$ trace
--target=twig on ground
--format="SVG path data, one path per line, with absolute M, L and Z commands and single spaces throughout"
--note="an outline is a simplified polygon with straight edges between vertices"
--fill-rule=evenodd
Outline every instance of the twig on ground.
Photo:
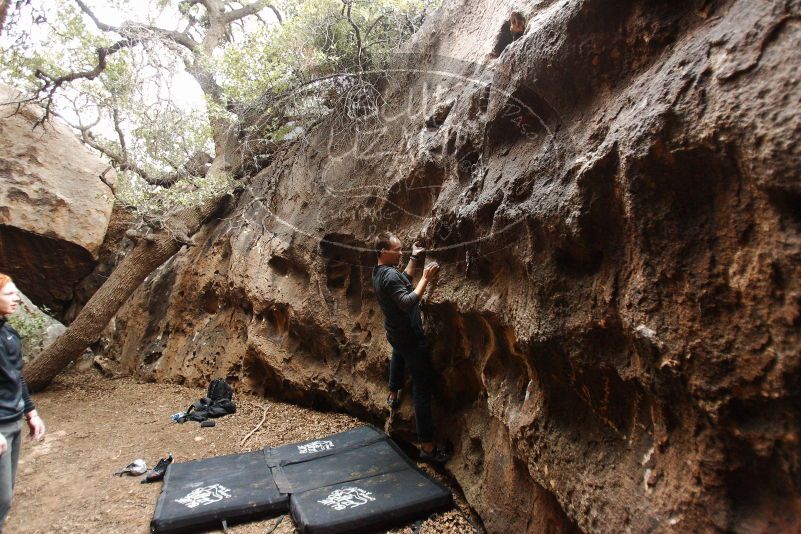
M 266 533 L 267 534 L 272 534 L 275 530 L 281 523 L 283 520 L 286 514 L 282 514 L 274 524 Z
M 241 440 L 240 445 L 240 450 L 247 441 L 257 430 L 261 428 L 266 419 L 267 415 L 267 407 L 262 406 L 263 411 L 263 415 L 261 421 Z

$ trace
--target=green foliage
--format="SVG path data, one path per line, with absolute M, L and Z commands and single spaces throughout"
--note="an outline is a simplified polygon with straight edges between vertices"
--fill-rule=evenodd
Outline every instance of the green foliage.
M 46 306 L 41 309 L 31 309 L 23 303 L 18 312 L 10 316 L 8 320 L 10 325 L 18 332 L 27 346 L 38 347 L 43 343 L 46 329 L 49 321 L 49 310 Z
M 79 69 L 89 67 L 87 52 L 92 53 L 94 48 L 87 48 L 90 37 L 75 6 L 58 1 L 58 15 L 51 5 L 43 5 L 38 9 L 31 12 L 30 18 L 37 22 L 27 25 L 25 20 L 17 20 L 15 24 L 9 24 L 0 49 L 0 81 L 24 90 L 30 90 L 37 86 L 40 81 L 36 76 L 37 70 L 51 72 L 57 75 L 67 74 L 73 66 Z M 51 26 L 54 37 L 58 40 L 58 47 L 38 30 L 46 25 Z M 50 23 L 55 19 L 58 23 Z
M 132 173 L 127 173 L 123 180 L 119 181 L 116 193 L 117 199 L 125 205 L 132 207 L 140 215 L 154 215 L 163 214 L 179 207 L 186 207 L 195 205 L 209 198 L 213 198 L 234 190 L 242 186 L 242 182 L 229 174 L 219 173 L 212 176 L 205 176 L 201 177 L 191 176 L 181 180 L 168 188 L 148 184 Z
M 232 42 L 222 49 L 215 69 L 227 94 L 238 101 L 247 103 L 256 101 L 266 93 L 279 95 L 302 84 L 339 73 L 354 73 L 379 70 L 386 67 L 390 54 L 418 28 L 426 14 L 439 4 L 434 0 L 352 0 L 349 21 L 345 3 L 341 0 L 297 0 L 284 3 L 286 19 L 284 24 L 264 27 L 247 35 L 242 43 Z M 359 29 L 359 40 L 353 25 Z

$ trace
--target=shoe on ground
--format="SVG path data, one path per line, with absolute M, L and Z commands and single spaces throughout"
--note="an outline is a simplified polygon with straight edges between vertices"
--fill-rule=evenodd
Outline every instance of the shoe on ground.
M 123 474 L 127 474 L 133 476 L 139 476 L 143 474 L 147 471 L 147 466 L 145 461 L 141 459 L 137 459 L 130 463 L 124 468 L 114 473 L 117 476 L 122 476 Z
M 154 468 L 148 471 L 145 478 L 141 483 L 148 483 L 162 480 L 166 472 L 168 466 L 172 463 L 173 459 L 172 453 L 169 453 L 168 458 L 161 458 Z
M 420 449 L 420 460 L 428 463 L 437 464 L 444 464 L 451 458 L 452 454 L 443 450 L 436 446 L 435 446 L 431 452 L 426 452 Z

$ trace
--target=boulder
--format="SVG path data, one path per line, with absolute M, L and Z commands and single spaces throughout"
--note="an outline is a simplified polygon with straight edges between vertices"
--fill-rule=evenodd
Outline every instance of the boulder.
M 43 115 L 43 110 L 33 105 L 16 106 L 21 95 L 11 88 L 0 86 L 0 184 L 0 272 L 6 272 L 14 278 L 20 288 L 38 305 L 44 305 L 59 315 L 72 300 L 74 287 L 94 268 L 110 219 L 114 200 L 111 189 L 116 179 L 113 170 L 80 142 L 69 127 L 58 119 L 53 119 L 42 125 L 36 125 Z
M 423 304 L 437 384 L 434 406 L 438 440 L 454 444 L 455 457 L 446 465 L 489 532 L 797 532 L 801 503 L 801 425 L 797 400 L 801 379 L 801 197 L 798 96 L 801 29 L 798 2 L 546 0 L 513 5 L 493 0 L 445 2 L 414 39 L 411 52 L 420 52 L 394 70 L 386 83 L 381 121 L 326 130 L 325 124 L 274 158 L 226 213 L 193 238 L 199 245 L 185 249 L 148 278 L 116 318 L 110 355 L 145 378 L 205 385 L 210 377 L 225 376 L 239 388 L 310 405 L 346 411 L 384 425 L 389 348 L 371 283 L 371 240 L 383 229 L 395 230 L 407 248 L 421 238 L 443 268 Z M 486 57 L 511 9 L 525 9 L 529 29 L 493 60 Z M 415 440 L 409 384 L 392 435 Z

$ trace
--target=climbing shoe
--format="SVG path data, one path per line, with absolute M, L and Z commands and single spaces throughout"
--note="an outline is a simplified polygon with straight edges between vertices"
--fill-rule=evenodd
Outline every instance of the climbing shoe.
M 133 476 L 138 476 L 144 474 L 147 470 L 147 466 L 145 461 L 141 459 L 137 459 L 122 469 L 115 472 L 114 475 L 119 476 L 126 474 Z
M 435 445 L 431 452 L 426 452 L 420 448 L 420 460 L 424 462 L 436 464 L 444 464 L 451 458 L 452 454 L 443 450 L 436 446 Z
M 141 483 L 147 483 L 159 481 L 163 479 L 166 472 L 168 466 L 172 463 L 173 459 L 172 453 L 169 453 L 168 458 L 161 458 L 153 469 L 148 470 L 145 477 Z

